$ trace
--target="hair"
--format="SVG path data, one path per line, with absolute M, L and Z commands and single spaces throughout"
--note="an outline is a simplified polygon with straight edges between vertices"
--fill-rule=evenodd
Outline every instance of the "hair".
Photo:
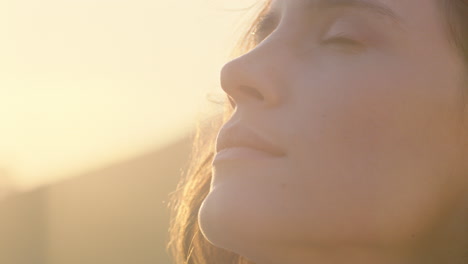
M 204 121 L 198 121 L 195 131 L 191 139 L 192 147 L 188 162 L 175 191 L 171 192 L 168 205 L 171 215 L 169 231 L 169 238 L 166 249 L 172 257 L 175 264 L 215 264 L 219 263 L 234 264 L 255 264 L 239 254 L 214 246 L 204 237 L 199 228 L 198 213 L 201 205 L 210 190 L 212 171 L 211 163 L 213 159 L 217 133 L 222 126 L 228 121 L 232 114 L 233 109 L 226 96 L 224 103 L 224 112 Z M 468 66 L 468 0 L 436 0 L 440 6 L 445 19 L 449 41 L 460 53 Z M 256 11 L 253 20 L 243 33 L 230 56 L 235 57 L 247 53 L 257 45 L 254 34 L 262 17 L 267 13 L 271 5 L 271 0 L 264 0 Z
M 462 57 L 468 62 L 468 0 L 441 0 L 440 4 L 443 11 L 445 20 L 449 35 L 448 39 L 457 49 Z

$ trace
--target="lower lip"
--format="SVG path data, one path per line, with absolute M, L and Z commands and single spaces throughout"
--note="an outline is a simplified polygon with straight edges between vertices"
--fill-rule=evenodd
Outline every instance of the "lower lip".
M 248 161 L 262 159 L 266 159 L 277 158 L 280 156 L 274 154 L 254 149 L 245 147 L 237 147 L 231 148 L 224 149 L 217 153 L 213 161 L 213 164 L 223 161 L 243 160 Z

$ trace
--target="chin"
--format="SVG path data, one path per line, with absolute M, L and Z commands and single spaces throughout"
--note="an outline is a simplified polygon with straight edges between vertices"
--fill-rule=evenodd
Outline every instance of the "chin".
M 212 244 L 217 247 L 223 248 L 231 251 L 238 250 L 248 241 L 250 248 L 253 243 L 265 243 L 266 236 L 273 234 L 272 230 L 268 230 L 268 225 L 259 223 L 266 222 L 271 225 L 271 221 L 264 221 L 258 218 L 259 212 L 252 208 L 245 207 L 253 204 L 241 199 L 236 199 L 228 195 L 225 189 L 221 190 L 216 188 L 209 193 L 203 202 L 198 213 L 199 228 L 204 237 Z M 246 217 L 250 215 L 253 217 Z

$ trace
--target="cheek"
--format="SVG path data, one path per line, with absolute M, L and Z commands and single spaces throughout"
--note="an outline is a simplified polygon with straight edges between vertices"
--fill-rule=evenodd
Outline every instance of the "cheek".
M 291 140 L 289 152 L 293 170 L 301 193 L 308 197 L 307 201 L 321 200 L 311 205 L 316 210 L 323 210 L 335 216 L 336 222 L 340 219 L 351 219 L 350 223 L 363 225 L 367 221 L 369 227 L 381 228 L 385 225 L 399 224 L 390 219 L 398 218 L 409 226 L 420 225 L 422 219 L 433 219 L 438 208 L 435 204 L 451 195 L 439 189 L 446 181 L 445 174 L 449 172 L 456 155 L 456 107 L 453 103 L 456 93 L 451 90 L 454 84 L 429 79 L 425 72 L 412 70 L 414 68 L 390 62 L 382 62 L 385 67 L 371 67 L 363 66 L 352 68 L 336 67 L 329 71 L 325 68 L 309 71 L 315 74 L 302 74 L 295 79 L 294 90 L 302 96 L 293 97 L 294 102 L 290 103 L 288 133 Z
M 455 145 L 456 136 L 459 119 L 459 94 L 457 88 L 456 76 L 444 75 L 443 69 L 425 69 L 415 63 L 397 61 L 393 58 L 381 58 L 382 64 L 376 66 L 374 61 L 362 61 L 358 64 L 341 66 L 333 65 L 321 65 L 321 70 L 313 69 L 294 78 L 294 96 L 288 110 L 292 116 L 288 116 L 290 138 L 293 142 L 292 148 L 303 153 L 324 156 L 330 155 L 330 158 L 361 161 L 364 169 L 368 170 L 372 164 L 383 166 L 394 161 L 400 161 L 409 158 L 414 162 L 421 159 L 427 162 L 442 155 Z M 296 159 L 307 158 L 307 156 L 297 153 Z

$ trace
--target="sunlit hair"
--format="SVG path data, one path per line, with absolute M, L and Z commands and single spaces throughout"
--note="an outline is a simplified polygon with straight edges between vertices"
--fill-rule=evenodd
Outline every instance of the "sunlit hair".
M 183 174 L 175 191 L 171 193 L 168 206 L 171 211 L 171 217 L 167 247 L 168 252 L 172 257 L 175 264 L 254 264 L 238 254 L 216 247 L 206 240 L 199 229 L 198 214 L 201 205 L 210 190 L 212 171 L 211 165 L 214 154 L 217 133 L 230 118 L 233 110 L 226 96 L 224 103 L 224 112 L 220 115 L 206 121 L 199 121 L 192 140 L 192 149 L 186 170 Z M 449 38 L 451 42 L 468 62 L 468 0 L 437 0 L 446 19 Z M 254 33 L 260 19 L 269 9 L 271 5 L 271 0 L 261 1 L 253 6 L 255 13 L 254 17 L 231 54 L 233 58 L 237 57 L 248 52 L 257 45 Z

